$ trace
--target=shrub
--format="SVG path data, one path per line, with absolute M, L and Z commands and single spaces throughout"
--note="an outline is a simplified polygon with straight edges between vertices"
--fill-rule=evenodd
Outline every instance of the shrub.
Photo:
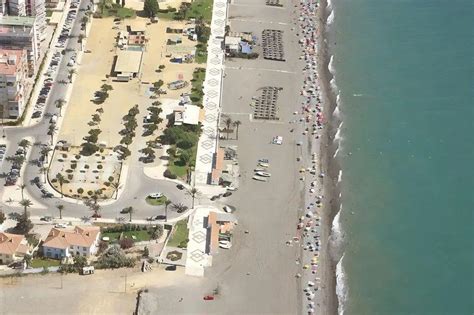
M 87 165 L 84 165 L 85 170 L 86 169 L 89 169 L 90 167 L 90 166 L 86 164 Z
M 70 168 L 71 166 L 71 170 L 72 168 L 73 170 L 77 168 L 77 164 L 71 164 Z
M 94 192 L 90 190 L 86 193 L 90 196 L 91 196 L 95 193 Z
M 71 169 L 68 169 L 64 172 L 71 174 L 69 173 L 73 173 L 73 170 Z
M 134 243 L 132 239 L 128 238 L 125 238 L 119 241 L 119 243 L 121 248 L 123 249 L 127 249 L 133 247 Z
M 83 194 L 84 190 L 83 188 L 78 188 L 77 190 L 78 194 Z
M 164 175 L 163 173 L 164 177 L 171 179 L 176 179 L 177 177 L 178 176 L 173 173 L 168 169 L 166 171 L 165 169 Z
M 151 231 L 151 239 L 155 240 L 160 238 L 163 234 L 163 226 L 159 225 Z
M 67 176 L 68 180 L 72 180 L 74 176 L 72 175 L 74 174 L 68 174 Z
M 97 261 L 97 268 L 113 268 L 130 267 L 134 267 L 136 260 L 132 258 L 127 257 L 121 249 L 116 247 L 112 247 L 105 252 Z
M 2 224 L 6 219 L 6 217 L 3 211 L 0 211 L 0 224 Z
M 106 251 L 108 247 L 108 243 L 104 241 L 100 241 L 99 243 L 98 250 L 98 254 L 100 254 Z
M 112 176 L 108 177 L 108 181 L 111 182 L 115 181 L 114 180 L 114 178 L 115 177 Z
M 81 155 L 75 155 L 76 160 L 79 160 L 81 157 Z
M 145 247 L 143 253 L 143 257 L 148 257 L 149 255 L 149 251 L 148 247 Z
M 103 169 L 103 166 L 101 165 L 97 165 L 97 169 L 100 169 L 98 170 Z

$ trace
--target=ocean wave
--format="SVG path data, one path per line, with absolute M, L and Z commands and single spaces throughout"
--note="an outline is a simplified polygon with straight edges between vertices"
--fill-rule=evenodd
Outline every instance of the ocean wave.
M 327 0 L 327 8 L 332 8 L 332 0 Z
M 340 103 L 340 96 L 339 92 L 336 96 L 336 107 L 334 109 L 333 114 L 334 116 L 339 118 L 340 116 L 340 111 L 339 107 Z
M 346 286 L 346 276 L 344 272 L 343 265 L 344 254 L 339 261 L 336 266 L 336 292 L 338 299 L 338 313 L 339 315 L 343 315 L 344 313 L 344 307 L 348 292 L 348 290 Z
M 338 176 L 338 180 L 337 180 L 339 184 L 342 180 L 342 170 L 339 170 Z M 338 214 L 339 216 L 339 213 Z
M 335 75 L 334 60 L 334 55 L 331 55 L 330 60 L 328 64 L 328 69 L 333 76 Z
M 339 141 L 343 138 L 341 136 L 342 125 L 343 127 L 343 122 L 341 122 L 338 127 L 336 133 L 334 137 L 335 140 Z
M 331 25 L 334 22 L 335 16 L 334 10 L 331 10 L 331 12 L 327 19 L 326 23 L 327 25 Z
M 333 156 L 333 158 L 337 158 L 336 157 L 339 151 L 339 147 L 338 147 L 335 152 Z

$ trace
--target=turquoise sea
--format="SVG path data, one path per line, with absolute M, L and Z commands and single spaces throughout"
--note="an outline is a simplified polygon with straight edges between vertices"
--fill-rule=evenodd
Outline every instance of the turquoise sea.
M 341 266 L 346 281 L 339 283 L 339 294 L 345 293 L 344 314 L 447 314 L 451 315 L 474 314 L 474 227 L 474 174 L 474 0 L 332 0 L 335 20 L 330 27 L 336 43 L 333 47 L 335 75 L 340 97 L 339 108 L 342 120 L 340 148 L 338 154 L 342 167 L 342 207 L 340 223 L 344 233 L 344 256 Z

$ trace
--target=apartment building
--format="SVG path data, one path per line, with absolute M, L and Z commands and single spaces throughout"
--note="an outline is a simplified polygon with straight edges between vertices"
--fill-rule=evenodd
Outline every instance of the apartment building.
M 46 13 L 45 0 L 26 0 L 25 7 L 26 11 L 26 15 L 31 17 L 35 17 L 36 19 L 35 21 L 37 25 L 37 35 L 40 40 L 44 39 L 46 35 L 45 28 L 46 30 Z
M 21 116 L 25 108 L 29 86 L 28 83 L 28 70 L 27 51 L 19 49 L 16 50 L 0 49 L 0 115 L 4 118 L 16 119 Z
M 37 27 L 39 26 L 35 23 L 36 17 L 16 16 L 0 16 L 0 47 L 4 49 L 24 49 L 27 51 L 28 71 L 29 76 L 33 76 L 35 71 L 39 65 L 38 63 L 40 56 L 40 44 Z

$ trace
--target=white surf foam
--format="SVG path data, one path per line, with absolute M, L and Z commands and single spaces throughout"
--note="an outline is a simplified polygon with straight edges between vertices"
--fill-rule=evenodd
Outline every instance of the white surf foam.
M 328 64 L 328 69 L 333 76 L 335 75 L 334 60 L 334 55 L 331 55 L 330 60 Z
M 327 0 L 327 8 L 332 8 L 332 0 Z
M 342 180 L 342 170 L 339 170 L 338 177 L 338 182 L 339 184 Z
M 344 305 L 347 297 L 348 291 L 348 290 L 346 286 L 346 275 L 345 275 L 342 263 L 343 263 L 344 255 L 343 255 L 339 261 L 336 266 L 336 292 L 338 299 L 338 313 L 339 315 L 343 315 L 344 313 Z
M 333 9 L 327 19 L 326 24 L 329 25 L 330 25 L 334 22 L 335 16 L 334 10 Z
M 339 147 L 338 147 L 335 152 L 333 156 L 334 159 L 337 155 L 339 151 Z
M 341 131 L 343 124 L 343 122 L 341 122 L 337 129 L 334 139 L 340 141 L 342 139 L 341 135 Z

